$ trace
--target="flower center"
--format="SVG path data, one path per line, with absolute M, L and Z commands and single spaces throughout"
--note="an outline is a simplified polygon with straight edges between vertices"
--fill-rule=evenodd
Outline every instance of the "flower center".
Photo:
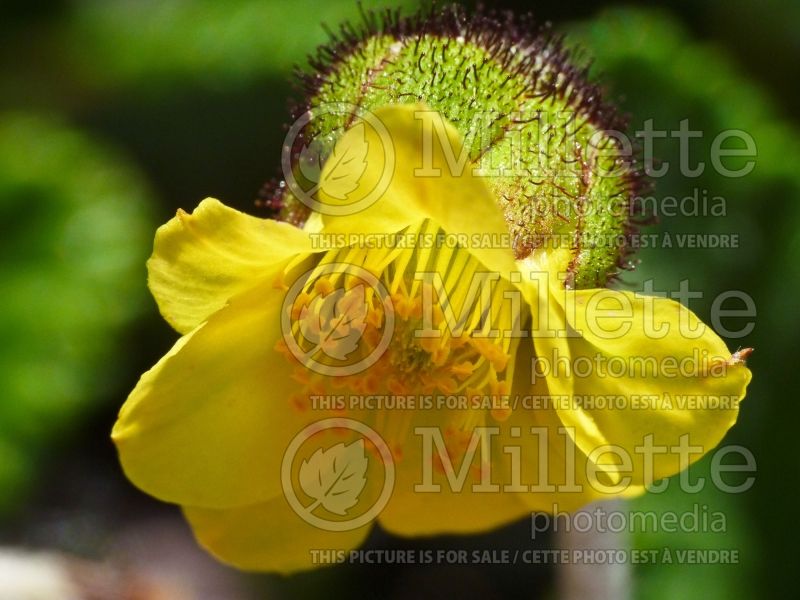
M 388 399 L 413 398 L 399 416 L 384 408 L 384 414 L 369 414 L 392 439 L 392 446 L 399 457 L 411 420 L 428 412 L 459 440 L 458 432 L 483 421 L 488 416 L 501 421 L 509 417 L 508 398 L 517 343 L 520 317 L 513 309 L 523 304 L 508 299 L 517 289 L 504 278 L 488 272 L 469 251 L 456 245 L 447 246 L 438 227 L 427 220 L 370 249 L 351 247 L 329 250 L 307 276 L 291 308 L 292 340 L 281 339 L 277 347 L 293 364 L 293 377 L 302 387 L 290 400 L 294 409 L 304 411 L 314 407 L 314 397 L 337 397 L 336 413 L 350 412 L 362 397 L 383 397 L 386 405 L 397 405 Z M 282 280 L 292 281 L 291 272 L 286 272 Z

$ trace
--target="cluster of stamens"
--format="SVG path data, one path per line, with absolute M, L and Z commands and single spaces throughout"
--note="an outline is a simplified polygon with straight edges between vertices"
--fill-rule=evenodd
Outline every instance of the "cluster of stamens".
M 433 423 L 443 424 L 443 434 L 448 451 L 458 456 L 466 447 L 462 434 L 490 418 L 501 422 L 511 414 L 508 402 L 516 341 L 510 334 L 517 318 L 503 296 L 512 286 L 505 279 L 494 280 L 482 299 L 473 282 L 487 275 L 479 261 L 461 247 L 418 247 L 352 248 L 333 249 L 325 253 L 309 274 L 290 308 L 291 336 L 298 344 L 287 344 L 285 335 L 275 347 L 292 363 L 292 376 L 300 388 L 290 399 L 291 410 L 306 411 L 312 408 L 312 397 L 390 396 L 415 397 L 416 411 L 377 411 L 370 416 L 378 430 L 391 439 L 387 440 L 396 459 L 401 458 L 412 420 L 424 416 L 426 410 L 440 413 Z M 440 399 L 455 396 L 466 400 L 466 410 L 445 411 Z M 411 231 L 434 239 L 438 228 L 427 220 Z M 295 276 L 296 265 L 290 265 L 280 279 L 282 285 Z M 362 371 L 349 368 L 381 353 Z M 371 285 L 358 273 L 370 273 L 380 285 Z M 350 411 L 347 402 L 333 411 L 342 416 Z M 289 346 L 303 349 L 300 357 Z M 340 265 L 353 265 L 352 272 Z M 392 326 L 389 339 L 386 328 Z

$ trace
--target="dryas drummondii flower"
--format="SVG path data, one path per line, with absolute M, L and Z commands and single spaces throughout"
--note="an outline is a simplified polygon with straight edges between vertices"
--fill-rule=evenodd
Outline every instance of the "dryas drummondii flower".
M 652 481 L 675 474 L 715 447 L 734 423 L 751 374 L 743 362 L 749 351 L 731 354 L 722 340 L 678 302 L 604 288 L 628 258 L 625 244 L 635 227 L 635 198 L 639 181 L 633 160 L 610 131 L 621 125 L 556 40 L 527 24 L 449 9 L 427 17 L 367 19 L 363 32 L 345 28 L 341 40 L 321 52 L 309 91 L 309 103 L 297 113 L 304 127 L 287 146 L 286 182 L 267 198 L 278 219 L 253 218 L 207 198 L 190 214 L 181 211 L 157 232 L 148 281 L 164 318 L 183 336 L 157 365 L 144 374 L 122 409 L 113 433 L 125 472 L 137 486 L 160 499 L 181 505 L 200 543 L 221 560 L 245 569 L 290 572 L 316 566 L 320 551 L 353 549 L 363 542 L 375 520 L 399 536 L 480 532 L 536 511 L 573 510 L 594 499 L 641 494 Z M 621 399 L 610 408 L 597 398 Z

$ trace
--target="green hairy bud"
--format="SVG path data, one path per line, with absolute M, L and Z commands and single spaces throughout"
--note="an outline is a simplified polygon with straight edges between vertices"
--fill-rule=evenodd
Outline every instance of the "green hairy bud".
M 307 100 L 294 110 L 296 119 L 307 114 L 308 124 L 292 156 L 294 172 L 304 165 L 303 140 L 315 140 L 322 161 L 352 121 L 352 114 L 323 109 L 334 104 L 352 106 L 367 112 L 389 104 L 423 103 L 451 122 L 462 134 L 470 163 L 476 166 L 497 198 L 511 234 L 515 255 L 520 260 L 537 248 L 568 247 L 572 253 L 566 285 L 575 288 L 606 286 L 622 269 L 631 268 L 631 242 L 637 226 L 645 222 L 637 201 L 645 187 L 624 130 L 625 122 L 602 98 L 602 90 L 588 80 L 586 67 L 580 65 L 547 26 L 537 26 L 532 19 L 482 12 L 468 15 L 459 8 L 450 7 L 401 19 L 396 13 L 365 13 L 361 27 L 346 25 L 311 61 L 313 72 L 302 76 Z M 266 186 L 260 199 L 279 218 L 302 226 L 311 211 L 282 182 Z

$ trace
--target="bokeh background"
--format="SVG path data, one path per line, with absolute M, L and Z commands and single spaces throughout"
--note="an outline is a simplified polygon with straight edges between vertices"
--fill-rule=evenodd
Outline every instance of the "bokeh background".
M 293 70 L 327 36 L 322 26 L 359 18 L 355 0 L 2 0 L 0 10 L 0 596 L 10 579 L 69 576 L 88 598 L 201 598 L 231 600 L 272 597 L 301 598 L 343 593 L 401 598 L 446 592 L 467 597 L 559 597 L 554 569 L 493 566 L 409 568 L 336 567 L 289 578 L 240 574 L 215 563 L 196 548 L 176 509 L 143 496 L 123 479 L 108 434 L 119 407 L 141 373 L 157 361 L 177 337 L 160 318 L 146 288 L 145 266 L 155 229 L 180 207 L 189 210 L 208 195 L 255 215 L 257 190 L 277 172 Z M 697 496 L 674 490 L 630 503 L 635 510 L 689 510 L 696 503 L 727 515 L 725 533 L 641 533 L 624 542 L 635 548 L 737 549 L 738 565 L 636 565 L 630 572 L 630 597 L 726 599 L 791 596 L 796 589 L 798 459 L 797 341 L 800 337 L 800 103 L 800 4 L 794 0 L 691 0 L 628 5 L 612 2 L 496 2 L 550 20 L 594 60 L 592 72 L 631 117 L 632 131 L 652 117 L 657 128 L 677 130 L 682 119 L 710 134 L 692 146 L 692 157 L 708 162 L 711 139 L 725 128 L 747 130 L 758 145 L 757 167 L 746 178 L 725 179 L 708 168 L 701 178 L 687 179 L 674 170 L 657 181 L 656 196 L 691 196 L 696 188 L 726 199 L 726 217 L 698 216 L 663 219 L 651 232 L 739 233 L 738 249 L 652 249 L 642 252 L 640 270 L 623 278 L 633 288 L 654 277 L 657 289 L 674 290 L 683 278 L 705 295 L 691 306 L 706 322 L 716 293 L 742 289 L 753 297 L 759 314 L 752 334 L 731 344 L 757 348 L 750 361 L 755 376 L 739 421 L 725 442 L 747 446 L 758 460 L 757 482 L 747 494 L 727 495 L 709 488 Z M 376 531 L 371 547 L 517 548 L 531 545 L 529 522 L 484 536 L 406 542 Z M 657 156 L 677 165 L 677 139 L 658 143 Z M 694 476 L 708 475 L 708 460 L 691 468 Z

